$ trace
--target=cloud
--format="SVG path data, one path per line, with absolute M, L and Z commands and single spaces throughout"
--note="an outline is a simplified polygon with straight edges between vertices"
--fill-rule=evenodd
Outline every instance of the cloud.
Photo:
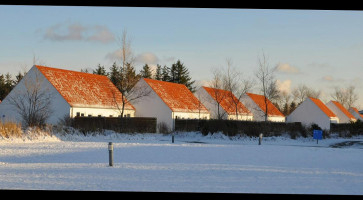
M 280 72 L 290 74 L 299 74 L 300 72 L 300 70 L 299 69 L 288 64 L 279 64 L 276 68 L 277 71 Z
M 150 52 L 145 52 L 147 53 L 143 53 L 136 56 L 135 61 L 136 62 L 144 64 L 153 65 L 154 65 L 158 64 L 159 60 L 158 57 L 154 54 Z
M 107 27 L 103 26 L 96 25 L 92 26 L 85 26 L 78 23 L 68 24 L 62 23 L 64 24 L 58 24 L 50 27 L 45 30 L 43 37 L 44 39 L 54 41 L 94 41 L 104 43 L 109 43 L 115 41 L 115 37 L 114 36 L 109 30 Z
M 336 80 L 331 76 L 325 76 L 321 78 L 325 81 L 327 81 L 332 82 Z
M 291 85 L 291 80 L 284 80 L 286 81 L 277 80 L 276 83 L 277 87 L 280 92 L 283 92 L 290 93 Z

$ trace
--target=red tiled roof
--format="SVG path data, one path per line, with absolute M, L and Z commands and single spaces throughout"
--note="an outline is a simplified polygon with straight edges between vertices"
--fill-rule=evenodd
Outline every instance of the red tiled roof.
M 155 92 L 173 112 L 197 112 L 208 113 L 208 111 L 205 107 L 193 94 L 185 85 L 181 84 L 174 83 L 144 78 L 145 81 Z
M 348 118 L 352 119 L 356 119 L 350 112 L 343 107 L 340 103 L 336 101 L 332 101 L 333 104 L 345 114 Z
M 264 113 L 266 113 L 266 109 L 265 98 L 263 95 L 254 94 L 250 93 L 246 93 L 260 108 Z M 268 98 L 267 101 L 268 116 L 278 116 L 285 117 L 272 103 Z
M 322 102 L 321 101 L 321 100 L 309 97 L 311 101 L 312 100 L 325 114 L 329 117 L 338 117 Z
M 355 112 L 361 117 L 363 118 L 363 115 L 359 113 L 358 109 L 354 107 L 351 107 L 354 111 Z
M 203 86 L 203 87 L 212 98 L 217 101 L 220 102 L 220 106 L 229 114 L 233 114 L 232 115 L 236 113 L 236 102 L 237 104 L 238 113 L 241 114 L 252 115 L 252 114 L 230 91 L 219 89 L 207 87 Z
M 55 68 L 48 67 L 36 65 L 36 67 L 47 79 L 55 88 L 64 99 L 73 107 L 83 107 L 106 108 L 115 108 L 116 105 L 115 100 L 120 107 L 122 106 L 122 95 L 119 91 L 114 85 L 108 78 L 107 76 L 98 75 Z M 125 109 L 135 109 L 130 103 L 126 103 Z

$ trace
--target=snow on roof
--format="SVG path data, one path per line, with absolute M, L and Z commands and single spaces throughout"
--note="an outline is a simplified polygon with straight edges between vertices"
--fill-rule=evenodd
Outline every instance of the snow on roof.
M 266 112 L 265 96 L 261 95 L 250 93 L 246 93 L 260 108 L 265 114 Z M 272 103 L 268 98 L 267 101 L 268 116 L 278 116 L 285 117 Z
M 350 108 L 355 112 L 362 118 L 363 118 L 363 114 L 360 114 L 357 108 L 353 107 Z M 0 100 L 0 102 L 1 102 L 1 101 Z
M 122 95 L 119 91 L 114 85 L 108 78 L 107 76 L 98 75 L 87 73 L 73 71 L 48 67 L 44 66 L 34 65 L 47 79 L 55 88 L 66 101 L 73 107 L 82 107 L 105 108 L 116 108 L 116 103 L 121 107 L 122 105 Z M 126 103 L 125 108 L 126 110 L 135 109 L 130 103 Z
M 173 112 L 197 112 L 208 113 L 208 111 L 205 107 L 193 94 L 185 85 L 181 84 L 174 83 L 144 78 L 145 81 L 155 92 Z
M 309 97 L 309 99 L 313 101 L 328 117 L 338 117 L 322 102 L 321 101 L 321 100 L 315 98 Z
M 236 108 L 235 101 L 237 104 L 238 113 L 248 115 L 252 115 L 252 114 L 235 96 L 232 92 L 225 90 L 207 87 L 203 86 L 203 87 L 211 97 L 215 100 L 220 102 L 220 106 L 229 114 L 232 115 L 236 113 Z
M 356 120 L 356 118 L 347 110 L 338 102 L 336 101 L 332 101 L 333 104 L 339 109 L 349 118 L 353 120 Z

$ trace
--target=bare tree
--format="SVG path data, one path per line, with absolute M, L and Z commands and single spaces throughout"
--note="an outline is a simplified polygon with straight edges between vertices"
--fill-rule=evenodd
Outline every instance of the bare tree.
M 124 98 L 122 94 L 121 93 L 121 97 L 119 97 L 117 96 L 115 91 L 113 91 L 111 92 L 113 97 L 113 104 L 118 111 L 119 111 L 121 118 L 123 118 L 126 105 L 129 103 L 136 103 L 143 98 L 149 96 L 152 92 L 152 90 L 148 87 L 144 87 L 136 85 L 128 92 L 127 93 L 127 98 Z M 121 99 L 121 103 L 120 101 Z
M 274 77 L 274 73 L 276 68 L 277 67 L 273 68 L 270 67 L 267 59 L 264 53 L 263 53 L 261 57 L 258 57 L 258 68 L 256 72 L 255 71 L 255 75 L 260 85 L 259 84 L 260 91 L 264 97 L 265 113 L 264 112 L 265 122 L 266 120 L 267 122 L 269 110 L 268 112 L 268 105 L 270 104 L 270 100 L 271 102 L 279 97 L 279 92 L 277 88 L 276 81 Z
M 242 73 L 237 70 L 235 69 L 237 68 L 232 67 L 232 61 L 229 59 L 227 59 L 227 67 L 224 71 L 223 77 L 224 89 L 230 92 L 226 94 L 228 95 L 228 99 L 231 100 L 232 105 L 235 112 L 236 118 L 238 121 L 238 116 L 241 112 L 240 107 L 240 102 L 243 95 L 247 92 L 251 90 L 252 86 L 253 85 L 251 80 L 245 79 L 242 75 Z
M 46 123 L 52 113 L 51 104 L 53 96 L 49 89 L 44 87 L 45 78 L 36 71 L 34 77 L 29 76 L 25 76 L 22 80 L 24 84 L 24 90 L 21 88 L 9 96 L 9 103 L 15 107 L 17 112 L 21 117 L 23 124 L 27 127 L 32 127 L 34 126 L 43 127 Z
M 127 32 L 128 31 L 124 30 L 121 38 L 118 38 L 118 44 L 120 48 L 120 54 L 121 66 L 116 68 L 117 74 L 111 80 L 117 88 L 121 93 L 121 105 L 119 105 L 119 102 L 115 100 L 116 107 L 120 110 L 121 118 L 124 116 L 124 110 L 127 103 L 129 102 L 131 103 L 143 97 L 148 96 L 151 92 L 141 88 L 135 88 L 136 83 L 140 80 L 141 76 L 136 74 L 133 64 L 135 59 L 132 52 L 130 39 L 128 37 Z
M 314 90 L 314 89 L 302 84 L 299 85 L 299 86 L 293 89 L 292 94 L 294 98 L 294 100 L 296 100 L 298 104 L 302 103 L 306 98 L 310 97 L 315 98 L 319 98 L 321 95 L 321 91 L 319 90 Z
M 226 94 L 220 91 L 220 89 L 224 89 L 224 86 L 222 78 L 222 71 L 219 69 L 215 69 L 211 72 L 213 73 L 213 78 L 211 82 L 210 83 L 209 87 L 214 88 L 213 90 L 213 94 L 215 98 L 215 100 L 214 102 L 217 108 L 217 119 L 223 119 L 226 113 L 221 110 L 220 111 L 221 103 L 226 96 Z
M 354 107 L 354 105 L 358 99 L 358 97 L 354 90 L 355 90 L 355 86 L 349 86 L 345 88 L 343 88 L 335 87 L 335 91 L 331 94 L 331 96 L 334 100 L 339 102 L 340 103 L 347 109 L 351 108 L 349 107 Z

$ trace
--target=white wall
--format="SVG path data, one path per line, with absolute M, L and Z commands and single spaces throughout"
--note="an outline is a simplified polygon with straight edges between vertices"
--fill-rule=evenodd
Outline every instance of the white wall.
M 21 122 L 22 121 L 21 117 L 18 113 L 16 107 L 10 104 L 10 96 L 14 96 L 24 95 L 26 91 L 26 85 L 30 84 L 25 84 L 26 82 L 34 84 L 36 79 L 38 79 L 38 81 L 41 85 L 41 89 L 52 95 L 52 100 L 51 107 L 53 111 L 50 117 L 46 123 L 54 124 L 58 123 L 59 119 L 63 118 L 66 115 L 70 115 L 69 105 L 53 86 L 50 83 L 44 76 L 36 67 L 32 67 L 19 83 L 18 83 L 0 105 L 0 116 L 3 121 L 8 121 Z
M 230 114 L 230 115 L 219 105 L 218 104 L 214 98 L 212 98 L 210 94 L 202 87 L 198 89 L 194 94 L 208 110 L 210 113 L 210 118 L 213 119 L 218 119 L 218 106 L 219 108 L 219 115 L 223 118 L 221 119 L 238 120 L 252 121 L 253 120 L 253 116 L 243 115 L 238 115 Z
M 265 121 L 265 112 L 251 99 L 248 95 L 244 94 L 241 99 L 241 101 L 246 107 L 249 110 L 253 113 L 253 121 Z M 285 117 L 277 116 L 268 116 L 267 119 L 268 121 L 275 122 L 285 122 L 286 120 L 286 118 Z
M 136 110 L 135 115 L 137 117 L 155 117 L 157 118 L 157 122 L 158 124 L 163 122 L 167 124 L 169 127 L 171 131 L 173 127 L 172 112 L 172 111 L 151 88 L 142 78 L 135 86 L 136 87 L 144 88 L 148 88 L 152 91 L 150 95 L 145 97 L 143 97 L 134 102 L 133 103 L 133 107 L 134 106 Z
M 210 118 L 213 119 L 218 119 L 218 106 L 219 108 L 219 114 L 222 118 L 223 119 L 227 119 L 228 117 L 228 115 L 223 108 L 219 105 L 217 103 L 209 94 L 203 87 L 200 87 L 194 94 L 194 95 L 207 109 L 210 113 Z
M 351 119 L 345 114 L 331 101 L 329 101 L 326 105 L 339 119 L 339 123 L 350 123 L 350 121 Z
M 326 130 L 330 130 L 330 126 L 331 120 L 335 120 L 338 121 L 338 119 L 336 118 L 329 118 L 313 101 L 309 98 L 307 98 L 304 102 L 297 107 L 288 117 L 287 115 L 287 122 L 301 122 L 304 126 L 309 126 L 313 123 L 317 124 L 321 128 Z
M 360 113 L 358 113 L 354 110 L 351 108 L 349 108 L 348 110 L 358 121 L 358 119 L 362 121 L 363 121 L 363 118 L 358 114 Z
M 70 116 L 72 117 L 76 117 L 78 112 L 80 116 L 84 115 L 82 116 L 88 117 L 89 115 L 95 117 L 99 116 L 99 115 L 103 117 L 119 117 L 121 114 L 121 112 L 117 109 L 96 108 L 79 107 L 72 107 L 74 108 L 70 108 L 71 115 Z M 135 111 L 133 110 L 127 110 L 125 109 L 123 114 L 125 117 L 129 117 L 127 116 L 130 115 L 130 117 L 135 117 Z

